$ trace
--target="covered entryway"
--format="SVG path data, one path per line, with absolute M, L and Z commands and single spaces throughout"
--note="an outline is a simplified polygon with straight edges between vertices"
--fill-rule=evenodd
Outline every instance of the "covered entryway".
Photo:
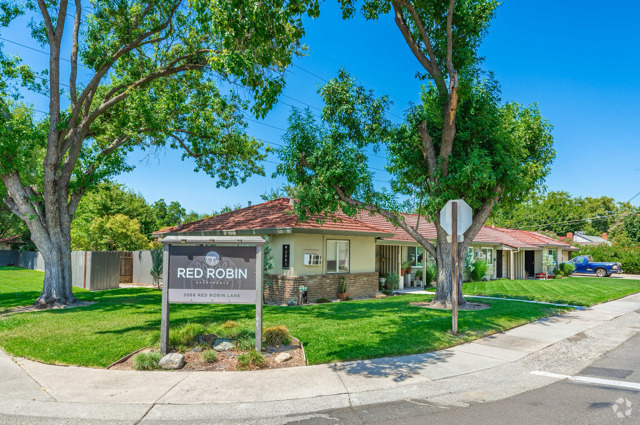
M 499 278 L 498 279 L 503 277 L 503 251 L 501 250 L 497 250 L 496 253 L 496 278 Z

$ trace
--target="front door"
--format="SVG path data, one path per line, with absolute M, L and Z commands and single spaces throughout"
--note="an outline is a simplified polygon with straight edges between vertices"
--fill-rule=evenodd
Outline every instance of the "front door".
M 525 251 L 525 270 L 527 277 L 534 277 L 535 275 L 535 252 L 533 251 Z
M 496 253 L 496 278 L 502 278 L 503 276 L 502 271 L 503 265 L 502 267 L 503 261 L 503 251 L 501 250 L 497 250 Z

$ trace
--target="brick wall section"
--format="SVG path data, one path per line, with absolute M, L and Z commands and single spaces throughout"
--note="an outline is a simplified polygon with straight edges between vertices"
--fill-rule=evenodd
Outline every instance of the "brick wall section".
M 298 289 L 301 285 L 308 287 L 308 302 L 315 302 L 318 298 L 336 299 L 339 285 L 344 276 L 347 282 L 347 292 L 351 298 L 372 297 L 378 290 L 378 272 L 371 273 L 337 274 L 314 275 L 290 277 L 279 275 L 269 275 L 268 280 L 272 282 L 272 285 L 265 285 L 265 302 L 281 304 L 292 298 L 297 299 Z

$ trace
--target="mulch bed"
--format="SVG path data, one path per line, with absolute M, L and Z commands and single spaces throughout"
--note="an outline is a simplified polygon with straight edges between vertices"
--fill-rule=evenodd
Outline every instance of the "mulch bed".
M 266 361 L 265 366 L 261 369 L 275 369 L 300 366 L 306 366 L 306 362 L 304 352 L 299 343 L 295 339 L 291 345 L 274 347 L 267 347 L 266 352 L 263 352 Z M 242 352 L 236 350 L 232 350 L 225 352 L 217 352 L 218 360 L 214 363 L 207 363 L 200 359 L 201 352 L 190 350 L 183 353 L 185 356 L 185 367 L 180 370 L 189 371 L 216 371 L 220 372 L 237 370 L 237 358 Z M 133 358 L 136 356 L 131 356 L 126 360 L 109 367 L 110 370 L 133 370 Z M 291 354 L 291 359 L 282 363 L 277 363 L 275 360 L 276 356 L 283 352 Z M 153 351 L 150 349 L 146 349 L 139 352 L 148 352 Z

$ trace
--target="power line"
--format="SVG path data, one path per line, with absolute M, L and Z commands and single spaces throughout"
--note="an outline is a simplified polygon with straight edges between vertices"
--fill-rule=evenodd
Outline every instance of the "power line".
M 599 220 L 615 217 L 632 213 L 635 213 L 632 211 L 625 211 L 625 212 L 613 214 L 595 216 L 591 217 L 587 217 L 579 219 L 545 223 L 541 224 L 535 224 L 518 227 L 514 228 L 520 230 L 524 230 L 527 228 L 538 228 L 546 226 L 561 224 L 566 224 L 586 221 Z

